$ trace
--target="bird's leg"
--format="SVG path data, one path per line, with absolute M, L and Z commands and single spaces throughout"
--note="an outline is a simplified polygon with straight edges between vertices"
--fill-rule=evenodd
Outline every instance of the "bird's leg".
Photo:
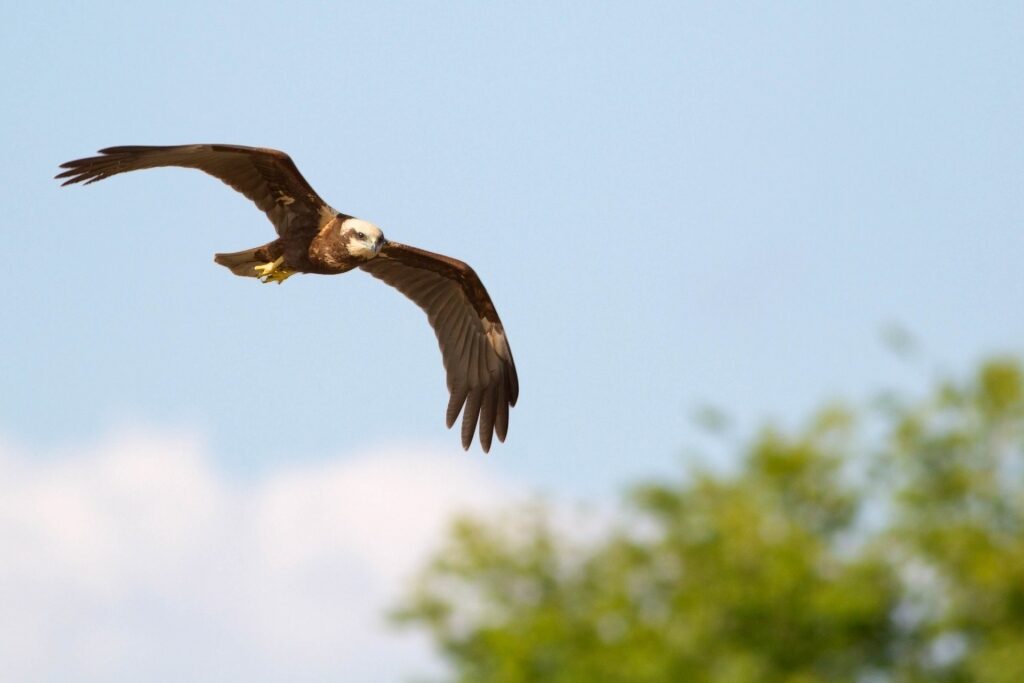
M 284 257 L 280 256 L 275 261 L 254 267 L 257 273 L 257 277 L 264 283 L 275 282 L 279 284 L 292 275 L 295 272 L 282 265 L 284 262 Z

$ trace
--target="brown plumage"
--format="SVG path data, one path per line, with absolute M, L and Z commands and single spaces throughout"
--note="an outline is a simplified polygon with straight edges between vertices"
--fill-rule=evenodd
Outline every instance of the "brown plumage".
M 82 182 L 87 184 L 124 172 L 164 166 L 178 166 L 198 169 L 218 178 L 254 202 L 272 222 L 279 237 L 263 246 L 233 253 L 215 254 L 215 261 L 240 275 L 281 282 L 294 273 L 338 274 L 358 267 L 400 291 L 424 310 L 437 337 L 445 367 L 450 398 L 446 414 L 449 429 L 462 411 L 461 441 L 467 450 L 478 425 L 481 448 L 488 452 L 494 433 L 503 442 L 507 434 L 509 409 L 518 399 L 518 381 L 514 362 L 500 319 L 484 286 L 472 268 L 462 261 L 386 240 L 380 230 L 371 223 L 340 213 L 326 204 L 308 184 L 288 155 L 277 150 L 218 144 L 163 146 L 125 146 L 102 149 L 98 156 L 74 160 L 61 165 L 66 170 L 55 176 L 65 185 Z

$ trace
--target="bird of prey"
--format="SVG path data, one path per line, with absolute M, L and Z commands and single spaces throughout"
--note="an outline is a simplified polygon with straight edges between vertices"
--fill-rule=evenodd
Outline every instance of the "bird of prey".
M 280 283 L 295 273 L 340 274 L 358 267 L 400 291 L 425 311 L 440 345 L 450 397 L 445 416 L 449 429 L 462 411 L 461 442 L 467 451 L 478 423 L 481 448 L 487 453 L 495 433 L 502 442 L 506 437 L 510 409 L 518 399 L 518 380 L 513 358 L 501 321 L 484 286 L 472 268 L 462 261 L 385 239 L 381 230 L 371 223 L 339 212 L 323 201 L 305 179 L 287 154 L 272 149 L 220 144 L 195 144 L 176 146 L 121 146 L 102 149 L 96 156 L 65 162 L 56 178 L 65 180 L 63 185 L 82 182 L 88 184 L 120 173 L 156 167 L 175 166 L 197 169 L 216 177 L 251 200 L 271 221 L 279 237 L 265 245 L 237 252 L 216 254 L 214 260 L 237 275 L 257 278 L 262 281 Z

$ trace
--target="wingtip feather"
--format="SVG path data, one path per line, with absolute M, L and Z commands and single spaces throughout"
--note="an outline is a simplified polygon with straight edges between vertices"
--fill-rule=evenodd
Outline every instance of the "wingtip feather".
M 492 384 L 485 389 L 485 395 L 482 402 L 479 424 L 479 436 L 481 444 L 485 453 L 489 450 L 493 438 L 494 432 L 495 422 L 498 410 L 498 402 L 499 394 L 496 385 Z
M 446 413 L 446 426 L 450 429 L 454 424 L 462 410 L 468 394 L 468 390 L 462 389 L 451 390 L 449 404 Z
M 502 383 L 498 385 L 497 412 L 495 419 L 495 432 L 499 441 L 503 443 L 507 434 L 509 415 L 509 404 L 506 384 Z
M 472 390 L 469 395 L 464 409 L 461 436 L 464 448 L 468 448 L 472 441 L 478 420 L 481 407 L 482 396 L 480 390 Z

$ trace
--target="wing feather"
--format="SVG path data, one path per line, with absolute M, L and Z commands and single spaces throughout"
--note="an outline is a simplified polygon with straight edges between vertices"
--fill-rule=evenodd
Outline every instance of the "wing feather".
M 459 414 L 462 410 L 469 392 L 468 387 L 459 387 L 455 389 L 450 388 L 450 399 L 446 414 L 446 427 L 450 429 L 454 424 Z
M 461 430 L 461 440 L 463 448 L 467 450 L 472 442 L 480 410 L 480 406 L 482 401 L 482 395 L 480 391 L 471 391 L 467 399 L 463 415 L 463 420 Z M 485 446 L 482 442 L 481 447 Z
M 461 318 L 461 324 L 456 333 L 452 338 L 456 340 L 452 347 L 452 353 L 445 354 L 446 370 L 449 370 L 449 376 L 457 374 L 462 381 L 465 381 L 465 357 L 468 347 L 474 335 L 474 321 L 471 317 L 462 315 Z M 450 360 L 452 367 L 448 369 L 447 364 Z
M 457 328 L 462 321 L 460 314 L 460 310 L 459 301 L 449 293 L 442 302 L 439 303 L 438 312 L 435 318 L 431 323 L 433 327 L 437 330 L 437 335 L 452 339 L 456 339 Z
M 60 165 L 65 170 L 54 177 L 64 180 L 63 185 L 78 183 L 89 184 L 122 173 L 151 168 L 173 166 L 198 169 L 219 179 L 254 202 L 267 216 L 282 237 L 291 227 L 319 221 L 323 208 L 333 212 L 306 181 L 288 155 L 277 150 L 224 144 L 195 144 L 174 146 L 119 146 L 99 150 L 99 156 L 77 159 Z
M 446 415 L 446 424 L 450 429 L 462 412 L 461 438 L 463 447 L 468 449 L 478 425 L 481 448 L 487 453 L 495 433 L 502 442 L 507 434 L 509 409 L 518 398 L 518 380 L 514 362 L 501 322 L 486 290 L 473 270 L 461 261 L 397 243 L 387 242 L 376 258 L 359 267 L 400 291 L 424 310 L 438 340 L 446 373 L 446 382 L 450 395 Z
M 450 338 L 454 332 L 455 323 L 460 321 L 459 314 L 459 301 L 450 293 L 446 293 L 445 297 L 439 304 L 433 325 L 438 329 L 438 333 Z
M 477 337 L 473 336 L 470 340 L 467 357 L 466 356 L 464 367 L 466 374 L 466 381 L 471 390 L 477 391 L 484 383 L 479 371 L 479 367 L 480 343 Z
M 482 448 L 485 452 L 489 451 L 491 445 L 497 410 L 498 387 L 498 383 L 492 383 L 487 386 L 481 407 L 479 427 L 479 436 Z
M 507 382 L 502 382 L 498 384 L 497 404 L 496 402 L 497 412 L 495 418 L 495 432 L 500 442 L 504 442 L 507 432 L 509 412 L 509 404 L 507 398 Z

